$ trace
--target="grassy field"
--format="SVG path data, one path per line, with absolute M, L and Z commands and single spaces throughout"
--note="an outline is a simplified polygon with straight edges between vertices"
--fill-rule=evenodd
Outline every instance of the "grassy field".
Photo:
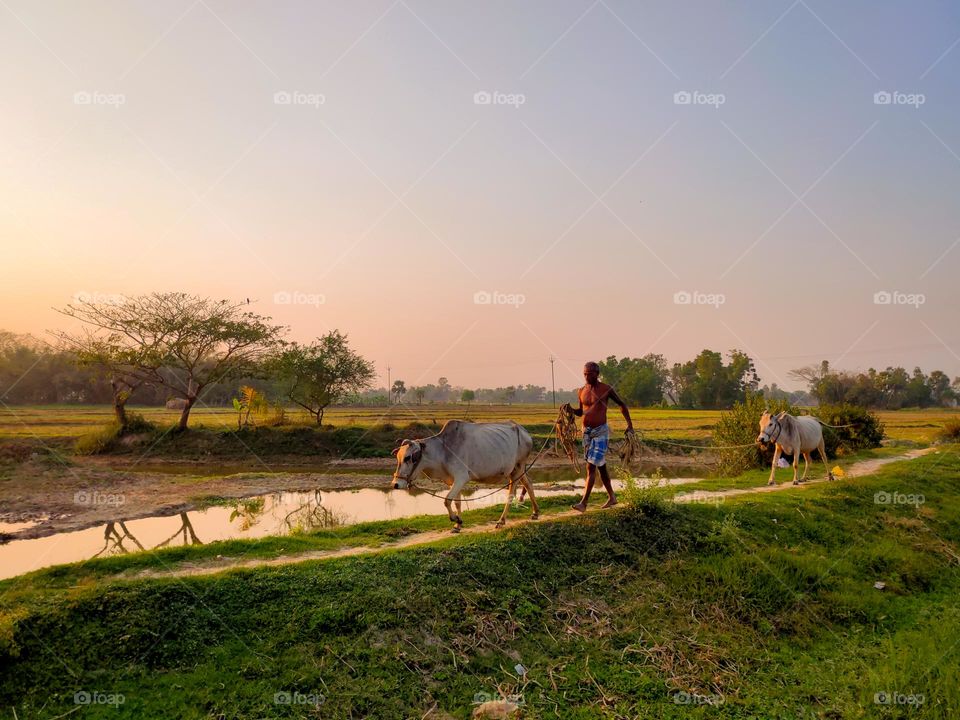
M 83 717 L 265 718 L 286 717 L 467 718 L 475 701 L 502 695 L 522 699 L 525 718 L 865 718 L 882 717 L 953 718 L 960 712 L 960 668 L 956 638 L 960 633 L 960 508 L 958 447 L 949 445 L 939 454 L 887 466 L 876 476 L 780 493 L 743 497 L 717 505 L 674 506 L 651 494 L 637 496 L 632 507 L 478 536 L 457 537 L 419 549 L 190 578 L 98 580 L 68 568 L 0 583 L 4 615 L 0 638 L 0 705 L 19 718 L 53 718 L 81 708 Z M 914 496 L 913 504 L 876 504 L 878 492 Z
M 367 430 L 387 424 L 400 427 L 413 423 L 442 425 L 447 419 L 466 418 L 478 421 L 512 419 L 538 432 L 548 432 L 557 413 L 550 405 L 399 405 L 386 408 L 332 408 L 325 414 L 325 423 L 341 429 Z M 71 440 L 102 427 L 111 420 L 111 408 L 103 406 L 55 405 L 51 406 L 6 406 L 0 410 L 0 439 Z M 630 410 L 635 426 L 650 438 L 669 438 L 702 441 L 708 440 L 721 412 L 713 411 L 638 408 Z M 960 409 L 924 409 L 919 410 L 877 411 L 890 439 L 924 443 L 930 442 L 947 419 L 960 417 Z M 191 413 L 191 428 L 226 431 L 237 429 L 236 413 L 232 409 L 197 407 Z M 162 428 L 172 427 L 179 416 L 178 412 L 154 407 L 131 408 Z M 292 426 L 313 427 L 313 422 L 304 412 L 290 409 L 288 415 Z M 610 415 L 611 426 L 616 433 L 626 426 L 618 412 Z

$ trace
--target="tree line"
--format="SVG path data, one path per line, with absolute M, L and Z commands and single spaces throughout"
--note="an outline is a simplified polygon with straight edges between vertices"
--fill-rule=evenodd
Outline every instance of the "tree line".
M 906 407 L 922 408 L 955 405 L 960 397 L 960 376 L 952 379 L 941 370 L 934 370 L 927 374 L 916 366 L 911 374 L 904 367 L 891 367 L 878 371 L 872 368 L 865 372 L 855 373 L 831 368 L 829 361 L 824 360 L 818 365 L 811 365 L 793 370 L 790 374 L 792 378 L 806 383 L 812 396 L 821 404 L 850 404 L 875 409 L 898 409 Z

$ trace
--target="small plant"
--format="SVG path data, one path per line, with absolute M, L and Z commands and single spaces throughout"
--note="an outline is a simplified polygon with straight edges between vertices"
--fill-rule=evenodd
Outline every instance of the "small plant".
M 661 514 L 666 511 L 669 501 L 669 483 L 664 477 L 660 467 L 650 478 L 640 481 L 632 475 L 627 467 L 621 466 L 616 468 L 615 475 L 622 484 L 623 488 L 621 494 L 625 502 L 629 505 L 640 508 L 646 514 Z
M 937 435 L 937 440 L 942 443 L 951 443 L 960 442 L 960 419 L 953 418 L 946 421 L 942 430 L 939 431 Z

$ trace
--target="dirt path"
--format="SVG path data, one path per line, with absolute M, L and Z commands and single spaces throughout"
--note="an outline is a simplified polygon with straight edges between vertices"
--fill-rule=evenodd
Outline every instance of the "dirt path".
M 450 530 L 444 530 L 414 534 L 383 546 L 358 546 L 326 551 L 315 551 L 266 559 L 255 559 L 238 561 L 225 557 L 212 561 L 206 560 L 201 564 L 184 566 L 176 570 L 164 572 L 145 571 L 136 576 L 142 578 L 179 577 L 206 575 L 233 569 L 277 566 L 312 560 L 341 558 L 425 545 L 452 537 Z M 707 501 L 749 494 L 764 493 L 804 488 L 810 485 L 827 482 L 824 478 L 805 481 L 801 486 L 793 486 L 792 478 L 786 482 L 774 485 L 722 491 L 699 491 L 676 497 L 674 501 L 683 503 Z M 904 454 L 891 457 L 865 460 L 854 463 L 844 471 L 844 478 L 862 477 L 874 473 L 881 467 L 890 463 L 917 458 L 936 449 L 930 447 L 908 451 Z M 491 522 L 463 528 L 459 537 L 496 531 L 495 523 Z M 573 509 L 548 516 L 536 522 L 552 522 L 563 521 L 579 514 Z M 526 518 L 522 520 L 511 520 L 508 527 L 514 527 L 535 521 Z

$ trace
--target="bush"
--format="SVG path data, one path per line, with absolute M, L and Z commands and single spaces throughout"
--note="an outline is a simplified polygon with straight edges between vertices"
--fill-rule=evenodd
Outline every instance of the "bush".
M 759 422 L 763 413 L 767 411 L 774 413 L 785 411 L 791 414 L 797 414 L 797 409 L 785 400 L 768 400 L 760 394 L 748 394 L 743 402 L 738 402 L 728 411 L 723 413 L 715 428 L 713 437 L 714 445 L 720 448 L 754 443 L 760 431 Z M 755 444 L 748 447 L 718 450 L 720 473 L 726 476 L 734 476 L 756 467 L 769 466 L 772 461 L 774 449 L 773 443 L 765 447 Z
M 960 442 L 960 419 L 951 419 L 946 421 L 944 427 L 937 435 L 937 441 L 947 443 Z
M 827 425 L 843 426 L 848 425 L 852 427 L 823 427 L 824 439 L 827 453 L 830 458 L 863 449 L 879 447 L 884 435 L 884 426 L 875 414 L 863 407 L 847 404 L 841 405 L 822 405 L 814 410 L 813 415 Z
M 114 421 L 99 429 L 79 437 L 75 444 L 75 453 L 82 455 L 93 455 L 107 452 L 115 448 L 121 437 L 127 435 L 154 431 L 156 426 L 137 413 L 127 413 L 127 423 L 125 427 Z

